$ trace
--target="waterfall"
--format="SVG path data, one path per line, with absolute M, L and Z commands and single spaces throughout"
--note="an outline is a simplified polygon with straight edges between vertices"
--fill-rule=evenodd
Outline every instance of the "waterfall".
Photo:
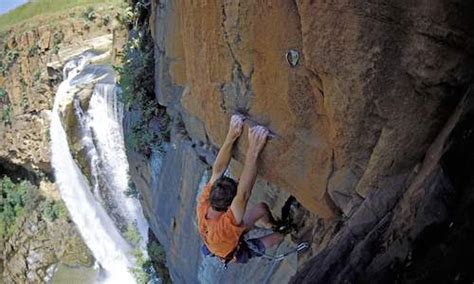
M 148 227 L 138 201 L 124 195 L 128 187 L 128 164 L 125 152 L 122 124 L 122 105 L 117 101 L 114 71 L 111 67 L 88 64 L 101 55 L 88 52 L 67 62 L 64 67 L 64 81 L 60 84 L 55 99 L 51 119 L 50 133 L 51 139 L 52 165 L 59 190 L 71 216 L 85 242 L 105 272 L 105 283 L 134 283 L 135 281 L 129 270 L 136 264 L 132 254 L 133 247 L 121 236 L 120 228 L 135 226 L 142 237 L 141 248 L 145 247 Z M 80 142 L 86 154 L 91 170 L 90 185 L 71 154 L 67 135 L 61 121 L 61 109 L 72 103 L 80 131 Z M 94 89 L 87 112 L 82 109 L 75 95 L 82 87 L 93 85 Z
M 126 219 L 128 223 L 132 222 L 136 222 L 140 234 L 146 242 L 147 236 L 148 227 L 138 201 L 135 199 L 126 197 L 124 193 L 128 188 L 129 184 L 128 169 L 128 162 L 125 152 L 123 130 L 122 126 L 123 112 L 123 105 L 117 99 L 117 87 L 113 84 L 107 84 L 97 83 L 91 99 L 88 114 L 88 125 L 92 130 L 96 143 L 104 179 L 109 186 L 114 189 L 109 191 L 115 204 L 121 205 L 117 209 L 118 213 Z

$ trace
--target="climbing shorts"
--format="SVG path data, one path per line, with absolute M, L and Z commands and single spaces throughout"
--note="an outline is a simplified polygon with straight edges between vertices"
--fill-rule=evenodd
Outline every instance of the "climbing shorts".
M 265 246 L 261 240 L 256 238 L 254 239 L 242 240 L 240 243 L 238 248 L 235 254 L 235 259 L 236 263 L 246 263 L 253 257 L 259 257 L 265 254 Z
M 251 239 L 247 240 L 241 240 L 236 251 L 232 253 L 233 257 L 229 257 L 228 259 L 220 258 L 222 262 L 226 263 L 233 260 L 237 263 L 246 263 L 253 257 L 257 257 L 262 256 L 265 252 L 265 247 L 263 243 L 260 239 Z M 208 248 L 204 243 L 201 247 L 201 252 L 203 256 L 208 257 L 208 256 L 213 257 L 215 256 Z

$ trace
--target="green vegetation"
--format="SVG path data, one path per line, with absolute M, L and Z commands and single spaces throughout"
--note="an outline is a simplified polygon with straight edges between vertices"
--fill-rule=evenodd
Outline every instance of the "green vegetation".
M 128 112 L 132 110 L 141 112 L 140 120 L 132 122 L 130 135 L 127 135 L 126 141 L 128 146 L 135 151 L 150 155 L 153 149 L 161 150 L 164 141 L 169 141 L 169 118 L 164 107 L 160 106 L 155 99 L 154 88 L 154 43 L 148 25 L 148 21 L 144 21 L 132 27 L 129 38 L 123 49 L 123 66 L 115 67 L 119 75 L 119 84 L 121 88 L 120 98 Z M 133 7 L 126 9 L 124 15 L 118 20 L 123 24 L 128 26 L 136 22 L 137 19 L 144 19 L 149 18 L 143 13 L 149 13 L 143 1 L 136 1 Z M 150 122 L 156 117 L 160 124 L 156 132 L 151 129 Z
M 124 236 L 127 241 L 131 243 L 134 247 L 132 254 L 135 259 L 136 263 L 135 267 L 131 269 L 131 273 L 132 273 L 137 283 L 144 284 L 148 283 L 150 280 L 150 276 L 146 270 L 148 261 L 142 251 L 140 247 L 140 243 L 142 239 L 138 231 L 135 226 L 132 225 L 127 227 Z
M 8 98 L 8 94 L 6 90 L 0 87 L 0 94 L 1 118 L 0 116 L 2 122 L 7 123 L 11 123 L 12 113 L 12 109 L 10 104 L 9 103 Z
M 102 17 L 102 23 L 104 26 L 108 26 L 110 22 L 110 16 L 108 15 L 106 15 Z
M 35 188 L 28 182 L 24 181 L 19 183 L 15 183 L 8 177 L 3 177 L 0 181 L 0 239 L 3 239 L 15 233 L 20 228 L 22 219 L 26 213 L 34 208 L 36 201 L 36 197 Z
M 11 49 L 10 50 L 6 44 L 5 44 L 2 49 L 1 53 L 0 54 L 0 73 L 4 76 L 6 76 L 9 70 L 15 63 L 19 56 L 19 54 L 16 48 Z
M 63 219 L 67 218 L 68 214 L 67 209 L 62 201 L 56 201 L 52 200 L 54 201 L 44 201 L 41 205 L 41 209 L 42 215 L 44 219 L 52 222 L 58 219 Z
M 20 82 L 21 97 L 20 106 L 23 107 L 23 108 L 27 106 L 28 102 L 28 85 L 25 79 L 21 65 L 19 65 L 18 80 L 19 84 Z
M 85 10 L 83 11 L 82 16 L 86 22 L 90 22 L 95 20 L 96 19 L 96 15 L 93 7 L 91 6 L 90 6 Z
M 64 35 L 62 31 L 56 31 L 53 36 L 53 45 L 52 49 L 53 53 L 58 54 L 58 52 L 60 48 L 59 46 L 62 41 L 63 41 L 64 37 Z
M 33 81 L 39 81 L 39 80 L 41 77 L 41 69 L 38 67 L 37 67 L 34 72 L 33 75 Z
M 140 194 L 134 183 L 131 181 L 130 180 L 127 190 L 126 189 L 125 194 L 127 197 L 136 198 L 138 199 Z
M 102 3 L 121 4 L 123 3 L 123 0 L 34 0 L 36 1 L 31 1 L 21 6 L 10 12 L 0 16 L 0 31 L 5 30 L 14 25 L 31 19 L 33 17 L 39 15 L 47 15 L 67 10 L 75 7 L 82 6 L 94 5 Z
M 125 239 L 135 246 L 138 246 L 141 240 L 141 237 L 138 231 L 134 225 L 128 225 L 124 234 Z
M 145 284 L 149 283 L 150 279 L 150 275 L 146 272 L 147 266 L 149 262 L 145 257 L 143 253 L 139 247 L 138 247 L 133 250 L 133 255 L 135 259 L 136 263 L 136 267 L 131 269 L 131 273 L 132 273 L 137 283 L 141 284 Z
M 7 100 L 8 95 L 7 91 L 0 87 L 0 102 L 5 102 L 6 98 Z
M 145 117 L 139 124 L 133 125 L 131 131 L 130 135 L 126 137 L 126 141 L 129 146 L 135 151 L 139 152 L 148 153 L 155 142 L 159 141 L 160 137 L 159 134 L 149 131 L 148 126 L 145 122 L 147 121 Z M 160 143 L 156 143 L 158 147 L 162 144 Z
M 28 52 L 27 56 L 29 57 L 33 57 L 37 55 L 39 50 L 39 46 L 35 44 L 36 45 L 31 46 L 28 50 Z
M 150 283 L 159 283 L 157 276 L 158 274 L 162 283 L 171 283 L 171 279 L 165 264 L 165 252 L 163 247 L 158 242 L 156 239 L 150 239 L 147 245 L 147 251 L 148 257 L 145 256 L 144 253 L 140 247 L 140 243 L 142 239 L 135 226 L 129 226 L 124 234 L 127 241 L 129 241 L 134 247 L 132 254 L 136 262 L 136 266 L 130 270 L 137 283 L 143 284 Z
M 21 96 L 20 106 L 24 108 L 26 108 L 28 105 L 28 98 L 27 93 L 23 92 Z
M 12 115 L 13 111 L 11 105 L 9 104 L 4 104 L 3 106 L 2 113 L 2 117 L 1 117 L 3 122 L 7 124 L 10 124 L 12 121 Z
M 67 211 L 62 201 L 47 200 L 39 194 L 38 188 L 27 181 L 22 181 L 14 182 L 8 177 L 5 176 L 0 179 L 0 240 L 3 240 L 16 233 L 21 227 L 24 220 L 31 212 L 37 208 L 39 208 L 43 219 L 49 221 L 54 221 L 58 219 L 63 219 L 67 218 Z
M 164 248 L 155 238 L 151 238 L 147 245 L 147 249 L 150 260 L 152 265 L 153 265 L 154 269 L 159 276 L 163 283 L 167 284 L 168 283 L 172 283 L 171 278 L 169 274 L 168 268 L 166 266 L 166 257 Z

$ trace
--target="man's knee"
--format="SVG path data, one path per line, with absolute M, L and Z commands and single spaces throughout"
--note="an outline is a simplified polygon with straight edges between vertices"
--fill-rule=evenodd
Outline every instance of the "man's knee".
M 260 211 L 266 212 L 270 212 L 270 210 L 268 204 L 264 202 L 260 202 L 256 204 L 255 207 Z
M 262 218 L 269 218 L 266 216 L 271 216 L 270 212 L 269 207 L 266 203 L 262 202 L 255 204 L 255 206 L 246 213 L 243 220 L 244 222 L 244 226 L 250 229 L 254 226 L 257 221 Z

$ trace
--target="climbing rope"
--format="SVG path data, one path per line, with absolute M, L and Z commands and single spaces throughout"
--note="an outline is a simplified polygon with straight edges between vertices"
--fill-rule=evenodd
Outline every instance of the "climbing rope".
M 291 254 L 299 252 L 304 250 L 308 248 L 309 247 L 309 243 L 307 242 L 303 242 L 299 244 L 294 248 L 284 253 L 278 255 L 274 255 L 274 256 L 264 253 L 259 252 L 257 247 L 252 243 L 247 243 L 248 248 L 260 256 L 274 261 L 277 262 L 284 260 L 285 257 Z
M 287 256 L 293 253 L 301 251 L 309 247 L 309 243 L 308 242 L 304 242 L 302 243 L 301 243 L 295 248 L 282 254 L 275 256 L 266 256 L 267 258 L 270 257 L 273 261 L 272 260 L 272 265 L 268 271 L 264 279 L 263 284 L 270 283 L 270 279 L 274 271 L 277 264 L 281 261 Z

